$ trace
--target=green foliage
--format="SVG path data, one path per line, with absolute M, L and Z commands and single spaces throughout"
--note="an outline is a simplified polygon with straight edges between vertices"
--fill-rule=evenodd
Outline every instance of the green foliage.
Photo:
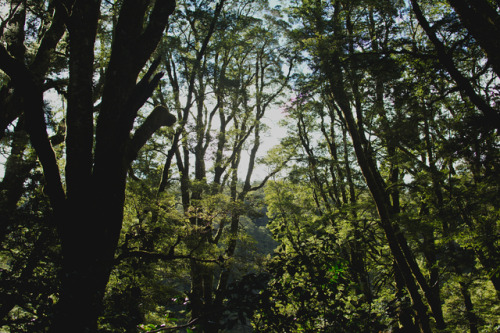
M 500 212 L 499 179 L 500 155 L 497 125 L 488 122 L 474 100 L 440 60 L 435 44 L 426 36 L 408 3 L 401 1 L 293 1 L 271 10 L 267 1 L 230 1 L 220 8 L 211 1 L 178 1 L 166 34 L 156 51 L 164 77 L 148 104 L 164 104 L 179 118 L 176 127 L 159 129 L 143 147 L 129 169 L 123 224 L 98 324 L 101 332 L 154 331 L 196 322 L 185 331 L 253 329 L 258 332 L 368 332 L 412 330 L 418 321 L 408 286 L 400 275 L 375 198 L 384 201 L 401 247 L 407 244 L 403 260 L 413 265 L 411 274 L 430 316 L 430 328 L 437 331 L 436 309 L 428 306 L 434 294 L 448 331 L 492 332 L 500 328 Z M 8 76 L 0 72 L 0 108 L 3 134 L 0 143 L 5 174 L 0 185 L 0 330 L 12 332 L 44 332 L 50 326 L 60 291 L 60 244 L 47 198 L 43 171 L 26 135 L 20 105 L 10 104 L 15 96 Z M 497 112 L 499 91 L 498 78 L 483 48 L 447 1 L 418 1 L 447 54 L 480 99 Z M 43 78 L 46 99 L 45 118 L 59 169 L 64 171 L 66 148 L 62 143 L 65 133 L 68 61 L 68 33 L 55 46 Z M 93 102 L 99 110 L 105 68 L 111 54 L 113 34 L 122 1 L 102 3 L 95 50 Z M 27 1 L 23 40 L 25 64 L 31 64 L 53 19 L 53 4 L 48 1 Z M 281 112 L 287 136 L 263 158 L 256 154 L 269 129 L 264 122 L 269 112 Z M 253 162 L 273 170 L 273 179 L 266 184 L 253 182 Z M 7 36 L 10 4 L 1 1 L 1 44 L 8 46 Z M 367 182 L 370 175 L 361 166 L 363 157 L 372 160 L 371 174 L 383 185 L 378 198 Z M 133 129 L 139 128 L 149 114 L 150 106 L 140 110 Z M 353 112 L 354 126 L 348 124 L 344 107 Z M 247 150 L 252 162 L 244 165 Z
M 309 332 L 322 331 L 328 332 L 377 331 L 385 327 L 376 313 L 372 311 L 360 291 L 360 287 L 354 275 L 350 258 L 345 256 L 340 245 L 343 240 L 339 236 L 337 226 L 330 224 L 329 220 L 322 217 L 315 204 L 310 187 L 305 185 L 286 182 L 271 182 L 266 189 L 266 199 L 269 204 L 270 229 L 275 237 L 281 244 L 267 263 L 267 268 L 272 277 L 267 287 L 262 293 L 261 305 L 254 318 L 254 327 L 260 332 L 295 331 Z
M 53 311 L 53 305 L 57 300 L 57 294 L 60 287 L 58 280 L 61 259 L 59 241 L 51 220 L 51 212 L 46 200 L 40 192 L 33 188 L 40 176 L 35 174 L 28 182 L 28 189 L 32 190 L 23 197 L 15 211 L 11 211 L 4 209 L 0 214 L 5 221 L 11 221 L 3 237 L 0 249 L 0 279 L 1 317 L 0 324 L 1 330 L 6 330 L 18 332 L 35 332 L 42 331 L 50 324 Z

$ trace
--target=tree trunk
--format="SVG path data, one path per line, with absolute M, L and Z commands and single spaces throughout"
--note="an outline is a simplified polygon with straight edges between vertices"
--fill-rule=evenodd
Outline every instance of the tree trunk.
M 390 248 L 411 297 L 417 314 L 419 326 L 422 332 L 431 332 L 427 310 L 427 306 L 423 303 L 409 265 L 401 248 L 395 231 L 392 222 L 393 217 L 390 200 L 385 190 L 385 186 L 381 177 L 372 159 L 368 147 L 364 147 L 363 142 L 367 142 L 364 138 L 364 133 L 360 133 L 359 126 L 363 124 L 356 124 L 351 109 L 350 103 L 344 88 L 344 83 L 343 74 L 338 53 L 329 56 L 329 65 L 325 70 L 328 76 L 334 99 L 343 115 L 352 140 L 359 165 L 376 205 L 380 219 L 380 223 L 385 233 Z M 360 116 L 362 110 L 357 110 Z
M 168 121 L 156 124 L 152 130 L 135 131 L 132 147 L 130 136 L 138 110 L 150 96 L 158 83 L 161 75 L 152 76 L 158 65 L 155 61 L 144 76 L 138 82 L 138 76 L 159 42 L 169 18 L 175 7 L 175 1 L 156 1 L 150 7 L 144 2 L 126 0 L 121 3 L 120 12 L 113 39 L 110 61 L 107 68 L 97 129 L 94 137 L 93 101 L 94 47 L 100 7 L 100 0 L 77 0 L 70 6 L 57 2 L 53 23 L 41 41 L 31 68 L 13 57 L 0 44 L 0 67 L 10 78 L 12 84 L 20 95 L 25 116 L 26 131 L 42 165 L 46 184 L 45 191 L 49 197 L 62 243 L 62 253 L 63 259 L 61 272 L 62 288 L 50 331 L 97 332 L 97 319 L 101 309 L 104 292 L 114 260 L 114 254 L 122 226 L 126 176 L 131 156 L 135 156 L 142 143 L 146 141 L 142 136 L 149 135 L 161 126 L 172 125 L 172 118 L 166 117 Z M 68 26 L 70 46 L 67 124 L 67 160 L 65 186 L 62 181 L 56 157 L 48 137 L 44 112 L 42 78 L 50 64 L 50 54 L 63 34 L 66 22 Z M 95 137 L 95 155 L 93 147 Z
M 397 291 L 396 292 L 397 309 L 398 321 L 401 326 L 401 330 L 397 330 L 396 332 L 400 331 L 402 333 L 417 333 L 419 329 L 413 320 L 414 314 L 409 303 L 405 298 L 405 284 L 402 276 L 395 262 L 393 266 Z
M 11 152 L 5 163 L 5 170 L 3 179 L 0 185 L 0 190 L 2 194 L 0 205 L 0 245 L 8 232 L 8 228 L 15 223 L 12 217 L 18 202 L 24 191 L 24 184 L 31 170 L 35 165 L 35 160 L 24 160 L 23 155 L 30 139 L 24 129 L 24 121 L 21 116 L 16 125 L 11 145 Z
M 464 300 L 464 304 L 466 309 L 466 316 L 469 323 L 469 325 L 470 333 L 478 333 L 477 325 L 478 323 L 478 319 L 474 312 L 471 298 L 468 286 L 465 282 L 460 282 L 460 290 Z

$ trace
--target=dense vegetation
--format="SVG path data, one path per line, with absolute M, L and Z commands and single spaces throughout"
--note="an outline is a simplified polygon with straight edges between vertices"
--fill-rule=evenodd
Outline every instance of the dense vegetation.
M 500 332 L 500 108 L 500 6 L 495 0 L 388 0 L 296 0 L 283 2 L 246 0 L 45 0 L 0 0 L 0 143 L 2 167 L 0 194 L 0 332 Z

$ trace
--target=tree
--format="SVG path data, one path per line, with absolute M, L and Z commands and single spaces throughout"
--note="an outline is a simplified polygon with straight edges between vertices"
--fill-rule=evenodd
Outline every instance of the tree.
M 380 222 L 395 261 L 394 279 L 399 290 L 403 287 L 410 294 L 420 330 L 429 332 L 433 326 L 443 330 L 445 324 L 440 287 L 442 272 L 438 264 L 453 255 L 442 248 L 442 244 L 450 239 L 451 214 L 459 213 L 445 203 L 443 192 L 454 198 L 454 185 L 455 165 L 461 158 L 444 157 L 445 151 L 438 145 L 459 134 L 453 124 L 461 119 L 482 119 L 477 110 L 492 121 L 497 110 L 490 112 L 474 101 L 496 94 L 489 67 L 479 66 L 484 57 L 453 17 L 447 17 L 435 23 L 453 46 L 454 57 L 471 60 L 458 63 L 454 68 L 460 68 L 460 80 L 449 71 L 450 67 L 436 63 L 437 58 L 441 61 L 442 52 L 428 47 L 405 8 L 398 10 L 394 4 L 367 3 L 367 7 L 358 7 L 358 3 L 304 1 L 296 6 L 296 18 L 304 25 L 294 32 L 298 46 L 305 50 L 316 80 L 327 82 L 324 92 L 310 88 L 306 101 L 316 98 L 315 93 L 321 96 L 323 105 L 330 105 L 349 132 L 358 163 L 379 214 Z M 308 125 L 313 118 L 298 115 L 296 127 L 307 156 L 312 182 L 317 184 L 317 199 L 326 202 L 325 197 L 338 198 L 333 187 L 330 195 L 319 170 L 318 150 L 311 138 L 316 130 Z M 431 201 L 417 200 L 419 193 L 405 189 L 408 180 L 417 177 L 416 170 L 423 172 L 432 185 Z M 411 330 L 413 313 L 400 311 L 400 324 L 406 329 Z M 477 258 L 487 270 L 494 266 L 494 256 L 481 254 L 479 250 Z M 465 282 L 467 273 L 450 261 L 448 266 Z M 485 123 L 480 135 L 489 141 L 492 127 Z M 471 253 L 456 244 L 448 248 L 456 248 L 457 253 L 467 258 Z M 470 314 L 472 310 L 470 297 L 465 289 L 464 302 Z M 313 114 L 323 120 L 326 113 L 320 106 Z M 416 235 L 409 221 L 418 221 L 421 228 Z M 494 247 L 491 238 L 483 244 L 489 254 Z M 477 329 L 477 318 L 469 317 L 471 330 Z M 407 127 L 405 117 L 409 117 L 416 128 Z M 427 305 L 436 323 L 427 318 Z M 448 74 L 458 84 L 450 86 Z M 417 258 L 421 258 L 426 265 L 417 265 Z M 408 17 L 409 21 L 393 19 L 397 17 Z M 454 95 L 457 89 L 465 94 L 461 96 Z M 436 203 L 429 213 L 429 202 Z M 332 140 L 326 139 L 324 144 L 331 146 Z M 433 11 L 442 14 L 446 8 Z M 474 95 L 466 92 L 465 84 Z M 321 126 L 321 132 L 325 134 L 325 126 Z M 448 136 L 439 134 L 448 131 Z M 494 153 L 487 160 L 492 161 Z
M 458 88 L 463 91 L 468 98 L 484 115 L 488 122 L 495 124 L 500 123 L 500 115 L 481 95 L 476 92 L 471 80 L 461 73 L 452 55 L 447 49 L 443 42 L 439 40 L 423 13 L 417 1 L 411 1 L 413 9 L 420 24 L 433 44 L 440 62 L 446 69 L 450 75 L 457 84 Z M 476 6 L 472 6 L 471 11 L 469 11 L 466 4 L 462 1 L 449 1 L 459 13 L 468 30 L 479 40 L 481 46 L 487 51 L 487 55 L 491 60 L 493 68 L 498 75 L 499 72 L 498 61 L 493 51 L 497 44 L 496 42 L 487 42 L 486 34 L 482 31 L 486 31 L 483 22 L 488 22 L 498 21 L 498 14 L 483 0 L 479 6 L 485 12 L 482 14 L 478 14 Z M 476 24 L 472 24 L 470 13 L 476 12 L 473 16 L 477 18 L 482 16 L 485 20 L 476 20 Z M 494 25 L 490 24 L 490 28 L 496 29 Z M 497 16 L 492 18 L 487 15 Z
M 259 27 L 265 20 L 252 17 L 258 8 L 265 10 L 265 5 L 220 1 L 214 9 L 206 2 L 186 3 L 181 14 L 185 25 L 171 26 L 174 31 L 183 31 L 185 38 L 173 39 L 168 42 L 178 47 L 166 54 L 166 66 L 170 82 L 169 92 L 174 98 L 172 108 L 178 108 L 181 125 L 173 136 L 175 144 L 167 154 L 164 171 L 175 160 L 179 174 L 182 205 L 185 216 L 191 222 L 192 232 L 185 241 L 194 257 L 191 261 L 191 288 L 189 295 L 191 319 L 196 319 L 203 330 L 210 331 L 219 329 L 224 309 L 224 295 L 228 287 L 240 232 L 240 220 L 247 194 L 263 186 L 268 177 L 259 185 L 254 186 L 252 177 L 264 127 L 261 121 L 267 110 L 284 89 L 290 76 L 292 66 L 288 63 L 288 73 L 283 72 L 280 56 L 283 50 L 278 44 L 272 25 Z M 250 156 L 242 187 L 238 179 L 242 155 L 246 145 L 250 145 Z M 163 191 L 171 178 L 170 174 L 164 173 L 159 190 Z M 185 102 L 180 99 L 183 95 L 187 97 Z M 213 161 L 212 165 L 207 165 L 207 161 Z
M 66 126 L 66 163 L 64 183 L 47 133 L 47 126 L 44 114 L 44 92 L 45 72 L 37 70 L 14 55 L 10 49 L 0 46 L 0 68 L 8 75 L 15 94 L 20 100 L 27 133 L 43 168 L 46 192 L 49 197 L 61 242 L 63 262 L 60 275 L 62 283 L 57 310 L 52 326 L 52 331 L 58 332 L 71 328 L 80 331 L 97 331 L 97 317 L 101 309 L 102 298 L 112 265 L 122 223 L 126 176 L 128 167 L 145 141 L 159 126 L 171 126 L 176 119 L 163 107 L 155 108 L 145 122 L 131 135 L 137 112 L 149 97 L 161 78 L 161 74 L 154 75 L 159 61 L 152 62 L 146 72 L 142 72 L 161 38 L 169 17 L 175 7 L 175 1 L 149 2 L 122 1 L 114 30 L 109 61 L 107 65 L 97 116 L 93 103 L 94 49 L 100 12 L 111 7 L 98 1 L 58 1 L 48 9 L 66 19 L 52 21 L 67 26 L 69 45 Z M 51 58 L 46 56 L 47 51 L 53 50 L 62 34 L 60 25 L 56 34 L 46 34 L 37 50 L 48 65 Z M 51 48 L 45 49 L 50 40 Z M 24 6 L 19 6 L 13 13 Z
M 270 282 L 262 294 L 254 321 L 256 329 L 263 332 L 286 330 L 293 331 L 336 331 L 340 332 L 363 331 L 378 331 L 387 327 L 382 317 L 371 309 L 370 303 L 372 299 L 365 294 L 366 288 L 360 279 L 359 262 L 352 257 L 360 255 L 353 249 L 361 239 L 352 239 L 356 235 L 354 221 L 341 218 L 342 214 L 334 210 L 328 211 L 322 201 L 320 208 L 313 192 L 315 187 L 309 187 L 307 182 L 302 183 L 295 180 L 272 182 L 266 188 L 266 196 L 269 203 L 269 215 L 272 221 L 270 227 L 274 236 L 280 243 L 275 255 L 268 263 L 268 270 L 271 275 Z M 372 246 L 374 239 L 363 238 L 366 251 Z M 364 225 L 369 228 L 370 221 Z
M 492 332 L 499 325 L 500 255 L 498 208 L 499 155 L 497 118 L 499 89 L 494 40 L 485 34 L 499 23 L 492 1 L 345 1 L 293 1 L 270 10 L 266 1 L 228 0 L 179 0 L 176 13 L 170 1 L 0 0 L 0 151 L 5 158 L 0 188 L 0 326 L 10 331 L 91 331 L 236 330 L 251 323 L 256 331 L 453 331 Z M 268 130 L 264 120 L 270 112 L 281 112 L 288 135 L 262 159 L 259 152 Z M 255 167 L 261 162 L 271 171 L 265 178 L 255 182 Z M 263 246 L 257 241 L 271 232 L 275 240 Z
M 328 9 L 333 11 L 331 21 L 326 22 L 321 19 L 323 8 L 310 4 L 310 10 L 312 15 L 304 17 L 306 24 L 311 24 L 312 31 L 316 31 L 326 38 L 318 39 L 316 53 L 320 68 L 324 72 L 329 84 L 330 96 L 345 120 L 347 128 L 352 139 L 358 162 L 375 203 L 379 213 L 381 226 L 385 232 L 387 240 L 398 269 L 411 296 L 417 316 L 420 329 L 424 332 L 430 332 L 429 320 L 427 316 L 426 306 L 422 300 L 413 273 L 417 276 L 421 275 L 420 269 L 414 263 L 413 255 L 409 250 L 403 235 L 397 231 L 398 226 L 394 224 L 397 212 L 396 208 L 398 204 L 387 190 L 387 186 L 375 162 L 370 144 L 366 137 L 363 110 L 361 106 L 361 97 L 358 89 L 359 77 L 352 75 L 355 81 L 351 83 L 352 92 L 347 93 L 347 85 L 344 79 L 349 80 L 349 74 L 358 72 L 358 68 L 353 68 L 350 73 L 347 68 L 343 66 L 341 59 L 344 55 L 343 47 L 352 52 L 353 48 L 341 44 L 343 40 L 341 36 L 349 32 L 349 20 L 340 22 L 340 15 L 351 16 L 351 8 L 345 4 L 335 3 Z M 426 282 L 420 279 L 421 287 L 425 289 Z M 357 122 L 354 116 L 352 105 L 356 108 Z M 326 43 L 332 43 L 333 48 L 327 48 Z M 439 320 L 439 312 L 434 312 L 435 317 Z M 331 29 L 331 35 L 324 35 L 330 31 L 326 29 Z M 378 85 L 377 75 L 375 78 L 375 85 Z M 379 93 L 375 91 L 375 102 Z M 433 303 L 429 298 L 429 305 Z

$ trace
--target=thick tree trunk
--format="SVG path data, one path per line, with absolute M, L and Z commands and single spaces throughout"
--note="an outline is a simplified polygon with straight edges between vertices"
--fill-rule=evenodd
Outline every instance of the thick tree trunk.
M 11 83 L 19 94 L 25 116 L 25 127 L 43 168 L 46 184 L 45 188 L 54 212 L 62 245 L 63 260 L 61 274 L 62 288 L 51 328 L 51 332 L 95 332 L 104 293 L 111 269 L 122 223 L 125 192 L 126 171 L 131 160 L 150 135 L 160 126 L 171 125 L 175 119 L 162 115 L 164 121 L 149 125 L 159 116 L 157 112 L 129 139 L 139 109 L 150 96 L 158 83 L 161 75 L 152 76 L 158 65 L 155 61 L 144 76 L 138 82 L 138 76 L 158 44 L 169 18 L 175 7 L 175 0 L 157 1 L 149 6 L 149 2 L 123 0 L 112 44 L 111 56 L 106 75 L 96 133 L 94 137 L 93 98 L 93 58 L 97 24 L 99 18 L 100 0 L 78 0 L 58 3 L 52 24 L 42 39 L 31 68 L 10 54 L 22 51 L 8 46 L 9 50 L 0 44 L 0 67 L 11 79 Z M 63 34 L 66 22 L 68 27 L 70 45 L 66 151 L 67 159 L 65 187 L 62 182 L 56 157 L 47 134 L 47 127 L 44 114 L 42 78 L 50 64 L 50 54 Z M 93 156 L 94 138 L 96 143 Z M 23 38 L 16 36 L 17 42 Z
M 97 332 L 97 321 L 102 309 L 102 301 L 107 280 L 109 270 L 105 270 L 102 264 L 98 264 L 100 259 L 82 248 L 78 249 L 69 249 L 66 245 L 63 253 L 64 259 L 61 280 L 61 289 L 59 297 L 59 301 L 56 307 L 56 315 L 50 331 L 56 333 L 70 330 L 73 332 Z
M 92 155 L 93 145 L 93 71 L 94 49 L 100 1 L 93 0 L 88 2 L 79 1 L 74 4 L 68 23 L 70 56 L 69 61 L 69 73 L 66 148 L 66 207 L 57 211 L 59 231 L 62 243 L 62 253 L 61 290 L 55 318 L 51 329 L 53 333 L 63 331 L 71 327 L 78 332 L 95 332 L 97 328 L 97 319 L 101 309 L 101 304 L 107 278 L 102 262 L 107 255 L 102 250 L 102 241 L 98 240 L 102 233 L 102 228 L 107 222 L 107 209 L 113 209 L 111 205 L 103 211 L 98 211 L 94 199 L 100 194 L 93 192 L 100 190 L 93 186 L 91 179 L 93 159 Z
M 121 186 L 106 187 L 102 186 L 93 186 L 94 192 L 88 193 L 86 198 L 78 203 L 73 202 L 66 214 L 63 221 L 61 231 L 63 264 L 61 274 L 62 288 L 53 327 L 51 328 L 51 332 L 61 332 L 71 327 L 76 332 L 95 332 L 97 328 L 97 320 L 102 310 L 102 302 L 105 290 L 114 261 L 114 253 L 117 246 L 123 215 L 123 211 L 125 179 L 125 171 L 121 171 Z
M 93 134 L 92 83 L 93 69 L 92 65 L 93 45 L 98 17 L 100 1 L 76 1 L 69 24 L 71 54 L 70 59 L 70 82 L 68 103 L 67 172 L 67 198 L 65 207 L 57 209 L 62 243 L 63 264 L 62 275 L 62 290 L 51 332 L 61 332 L 70 329 L 76 332 L 95 332 L 105 290 L 113 264 L 123 219 L 123 209 L 125 197 L 126 172 L 130 163 L 149 136 L 159 127 L 173 124 L 174 118 L 166 116 L 166 121 L 151 125 L 150 117 L 136 132 L 132 140 L 130 135 L 137 112 L 155 88 L 160 76 L 151 77 L 158 63 L 154 62 L 138 83 L 137 77 L 154 50 L 161 37 L 169 17 L 175 6 L 175 1 L 156 2 L 149 14 L 149 21 L 144 26 L 144 16 L 148 7 L 138 2 L 124 1 L 121 7 L 112 47 L 111 57 L 106 74 L 100 111 L 95 136 L 95 154 L 92 155 Z M 158 112 L 152 112 L 151 119 L 158 117 Z

